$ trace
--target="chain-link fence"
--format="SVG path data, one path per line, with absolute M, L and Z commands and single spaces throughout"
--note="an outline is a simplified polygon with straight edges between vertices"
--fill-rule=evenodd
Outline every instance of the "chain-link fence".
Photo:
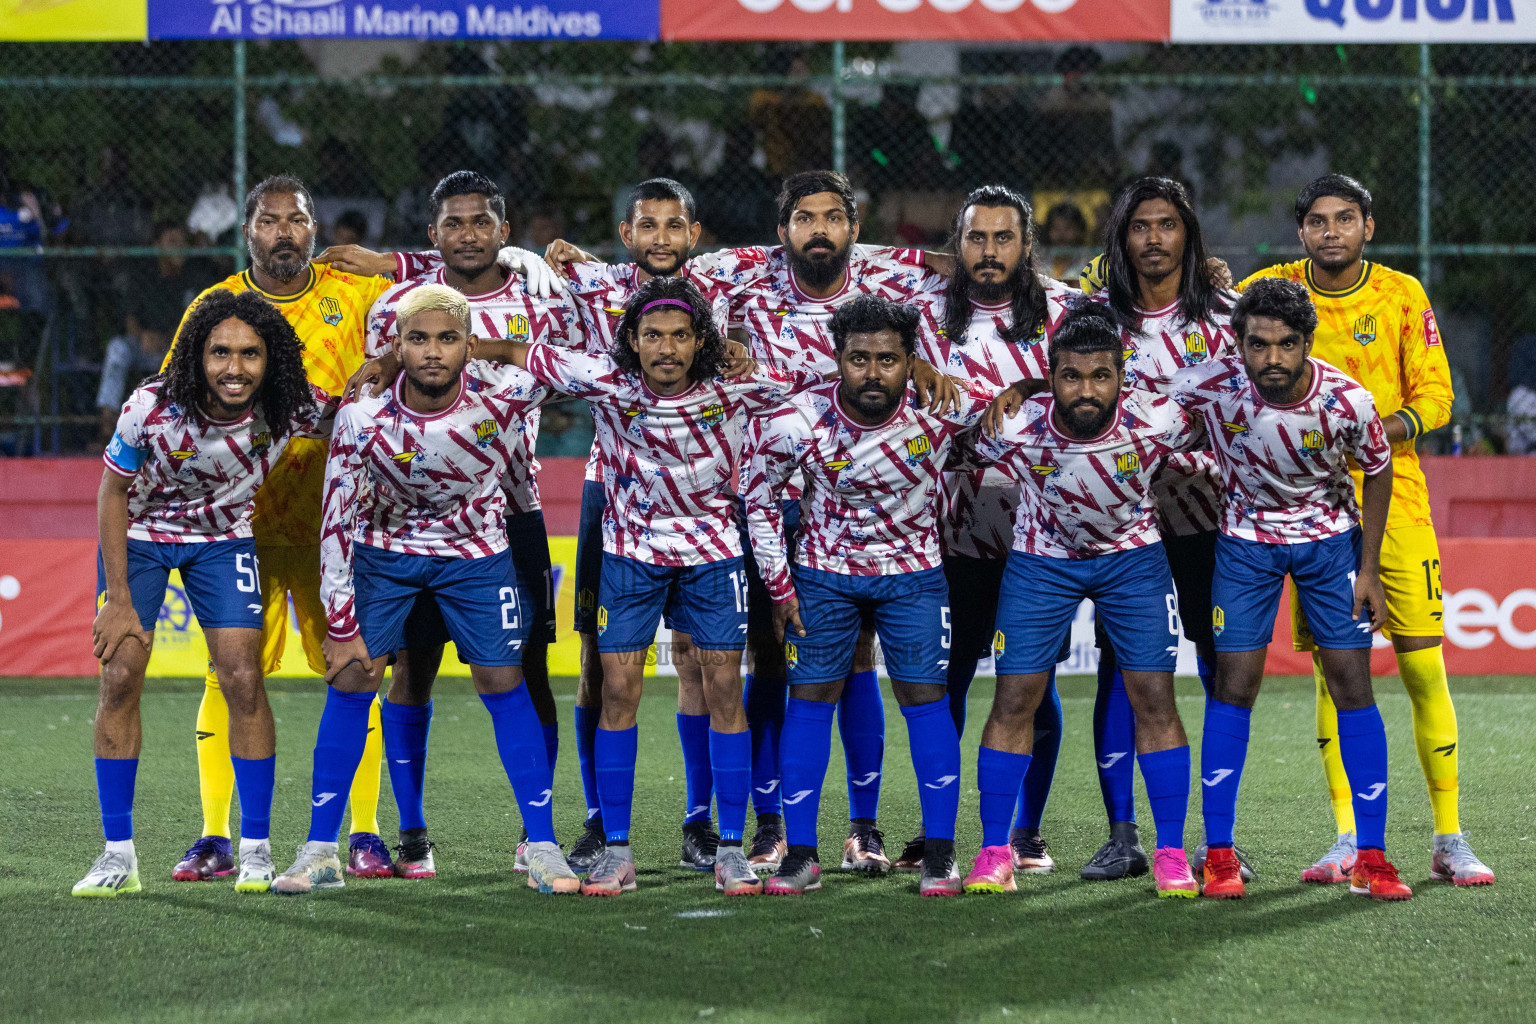
M 863 240 L 939 247 L 966 190 L 1001 180 L 1033 197 L 1043 264 L 1065 278 L 1098 249 L 1097 231 L 1116 187 L 1142 172 L 1167 173 L 1192 185 L 1209 243 L 1239 274 L 1299 254 L 1291 208 L 1298 186 L 1329 169 L 1362 178 L 1377 196 L 1374 258 L 1424 278 L 1437 305 L 1456 376 L 1461 444 L 1505 446 L 1505 411 L 1536 395 L 1536 189 L 1536 46 L 1251 47 L 876 45 L 417 44 L 334 42 L 0 45 L 0 450 L 13 454 L 83 450 L 101 439 L 101 407 L 116 411 L 112 390 L 150 365 L 190 294 L 242 265 L 236 201 L 250 181 L 281 170 L 300 174 L 315 193 L 323 241 L 356 240 L 377 248 L 425 246 L 426 194 L 444 173 L 467 166 L 491 174 L 508 193 L 514 240 L 535 249 L 560 236 L 612 256 L 617 248 L 615 199 L 633 182 L 662 173 L 695 189 L 707 246 L 775 241 L 774 195 L 784 174 L 823 165 L 846 169 L 864 198 Z M 1450 430 L 1426 443 L 1448 450 Z

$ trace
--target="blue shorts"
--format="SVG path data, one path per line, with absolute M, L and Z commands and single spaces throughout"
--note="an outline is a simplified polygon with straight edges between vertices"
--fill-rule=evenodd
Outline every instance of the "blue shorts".
M 262 609 L 255 541 L 249 538 L 193 543 L 168 543 L 127 539 L 127 574 L 131 599 L 143 629 L 154 630 L 166 600 L 169 572 L 178 569 L 187 600 L 201 628 L 262 628 Z M 98 548 L 97 573 L 97 607 L 102 605 L 106 591 L 104 564 Z
M 623 652 L 649 649 L 655 637 L 658 619 L 665 617 L 670 627 L 689 633 L 696 648 L 711 650 L 740 650 L 744 647 L 747 625 L 745 568 L 740 557 L 693 566 L 673 567 L 654 566 L 637 560 L 604 553 L 596 625 L 600 652 Z
M 523 611 L 510 551 L 473 559 L 401 554 L 358 543 L 354 548 L 354 582 L 356 615 L 370 658 L 386 657 L 405 645 L 405 624 L 419 596 L 427 593 L 434 599 L 448 633 L 465 662 L 478 666 L 520 666 L 530 626 Z
M 805 637 L 787 634 L 785 648 L 790 685 L 805 685 L 844 680 L 850 673 L 860 630 L 871 621 L 879 638 L 887 676 L 902 683 L 946 685 L 951 649 L 949 589 L 942 567 L 880 576 L 855 576 L 798 566 L 792 568 Z
M 1318 647 L 1343 650 L 1372 647 L 1373 637 L 1367 612 L 1357 619 L 1352 616 L 1355 578 L 1360 560 L 1361 534 L 1357 527 L 1344 534 L 1296 544 L 1269 544 L 1222 535 L 1217 539 L 1212 618 L 1217 651 L 1252 651 L 1269 646 L 1287 574 L 1291 577 L 1308 624 Z
M 1179 640 L 1178 606 L 1168 562 L 1161 544 L 1151 545 L 1089 559 L 1055 558 L 1015 551 L 1009 555 L 1002 585 L 993 644 L 997 674 L 1023 675 L 1047 672 L 1056 664 L 1080 602 L 1086 598 L 1094 602 L 1096 615 L 1113 646 L 1120 668 L 1134 671 L 1172 672 L 1176 666 Z
M 587 480 L 582 486 L 576 557 L 576 582 L 574 604 L 574 624 L 576 632 L 591 635 L 598 634 L 597 617 L 598 597 L 604 555 L 602 524 L 606 503 L 606 495 L 602 482 Z

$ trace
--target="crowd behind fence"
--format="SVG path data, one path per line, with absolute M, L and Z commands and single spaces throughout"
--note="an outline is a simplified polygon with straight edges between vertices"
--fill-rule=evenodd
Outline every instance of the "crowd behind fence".
M 86 451 L 103 440 L 123 388 L 154 367 L 190 295 L 243 265 L 237 201 L 252 180 L 282 170 L 302 175 L 315 195 L 322 244 L 355 240 L 376 248 L 426 247 L 426 193 L 442 175 L 464 167 L 488 172 L 508 193 L 514 242 L 533 249 L 561 236 L 607 256 L 619 256 L 615 226 L 627 186 L 652 175 L 674 176 L 696 191 L 706 247 L 776 241 L 774 197 L 783 175 L 824 165 L 846 170 L 862 195 L 864 241 L 944 246 L 961 197 L 979 183 L 1005 181 L 1033 198 L 1042 265 L 1064 279 L 1099 248 L 1098 229 L 1115 189 L 1140 173 L 1163 173 L 1190 183 L 1210 245 L 1238 274 L 1300 254 L 1291 207 L 1300 184 L 1329 169 L 1360 177 L 1377 196 L 1371 257 L 1423 278 L 1440 314 L 1457 390 L 1453 425 L 1421 442 L 1430 451 L 1536 450 L 1536 46 L 1233 47 L 534 43 L 396 44 L 339 41 L 318 43 L 0 44 L 0 453 L 19 455 Z M 581 454 L 587 423 L 557 413 L 541 434 L 541 454 Z

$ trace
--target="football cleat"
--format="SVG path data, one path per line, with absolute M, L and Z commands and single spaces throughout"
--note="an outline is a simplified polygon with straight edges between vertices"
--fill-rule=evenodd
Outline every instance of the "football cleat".
M 765 884 L 764 892 L 769 895 L 799 895 L 821 888 L 821 871 L 815 852 L 803 852 L 805 848 L 799 848 L 800 852 L 793 848 L 787 852 L 778 868 Z
M 203 836 L 197 840 L 173 869 L 173 879 L 177 881 L 199 881 L 226 876 L 234 872 L 236 864 L 230 839 L 222 836 Z
M 393 876 L 393 868 L 386 845 L 378 835 L 371 833 L 352 833 L 349 837 L 349 858 L 345 873 L 360 878 L 388 878 Z
M 270 891 L 277 894 L 303 894 L 319 889 L 340 888 L 344 886 L 344 870 L 338 854 L 337 844 L 315 841 L 309 841 L 298 846 L 294 863 L 271 883 Z
M 891 871 L 891 865 L 884 851 L 882 832 L 872 824 L 854 823 L 845 842 L 841 869 L 878 876 Z
M 136 857 L 132 854 L 115 851 L 105 851 L 94 863 L 87 875 L 72 888 L 72 895 L 79 897 L 114 897 L 120 893 L 136 893 L 142 890 L 137 868 Z
M 605 897 L 636 890 L 637 886 L 635 869 L 630 848 L 626 846 L 608 846 L 589 869 L 587 881 L 579 887 L 583 895 Z
M 1139 833 L 1135 822 L 1113 822 L 1111 826 L 1111 838 L 1099 848 L 1081 872 L 1082 879 L 1091 881 L 1113 880 L 1144 875 L 1148 869 L 1148 859 L 1139 839 Z
M 1009 839 L 1013 857 L 1013 868 L 1017 871 L 1028 874 L 1043 874 L 1055 872 L 1054 860 L 1048 851 L 1048 843 L 1036 833 L 1032 835 L 1014 835 Z
M 771 873 L 777 870 L 787 852 L 787 844 L 782 822 L 764 822 L 758 825 L 748 852 L 748 861 L 756 872 Z
M 528 837 L 526 828 L 523 828 L 515 853 L 513 871 L 526 874 L 529 870 L 527 855 Z
M 570 868 L 565 857 L 557 844 L 553 842 L 529 842 L 527 846 L 528 876 L 527 886 L 545 894 L 575 894 L 583 889 L 580 880 Z M 631 861 L 631 888 L 633 888 L 633 866 Z
M 927 838 L 920 832 L 905 844 L 901 853 L 892 864 L 892 870 L 901 873 L 920 873 L 922 866 L 922 860 Z
M 679 866 L 701 872 L 713 871 L 720 841 L 720 837 L 708 819 L 682 825 L 682 841 Z
M 269 840 L 250 841 L 242 839 L 240 850 L 239 876 L 235 887 L 237 892 L 265 892 L 269 891 L 276 874 Z
M 1461 833 L 1435 835 L 1430 877 L 1435 880 L 1452 882 L 1458 886 L 1475 886 L 1492 885 L 1495 880 L 1494 873 L 1475 854 Z
M 1325 855 L 1302 872 L 1301 879 L 1305 882 L 1328 884 L 1347 882 L 1356 862 L 1357 854 L 1355 832 L 1339 834 L 1336 841 Z
M 594 816 L 587 820 L 583 833 L 567 858 L 567 862 L 571 869 L 579 874 L 586 873 L 602 854 L 606 848 L 605 833 L 602 827 L 600 816 Z
M 1158 897 L 1172 897 L 1195 898 L 1199 892 L 1199 888 L 1183 848 L 1158 847 L 1154 851 L 1152 870 Z
M 1251 855 L 1241 848 L 1234 846 L 1232 848 L 1238 860 L 1242 879 L 1245 883 L 1253 881 L 1257 876 L 1257 869 Z M 1193 872 L 1198 874 L 1202 871 L 1207 852 L 1207 847 L 1203 842 L 1196 849 L 1190 859 Z
M 436 845 L 427 838 L 425 828 L 400 831 L 400 843 L 396 848 L 393 870 L 394 877 L 411 880 L 436 878 L 434 851 Z
M 1412 898 L 1412 889 L 1400 880 L 1396 868 L 1386 860 L 1383 851 L 1372 849 L 1361 849 L 1350 878 L 1350 893 L 1381 900 L 1400 901 Z
M 1008 844 L 980 848 L 972 870 L 964 879 L 963 890 L 967 893 L 996 893 L 1017 891 L 1013 862 L 1014 852 Z
M 719 848 L 713 869 L 716 890 L 728 896 L 756 895 L 763 893 L 763 882 L 758 876 L 739 845 Z
M 926 846 L 922 870 L 919 880 L 919 895 L 925 897 L 944 897 L 961 896 L 963 889 L 954 853 L 952 841 L 932 840 Z
M 1245 885 L 1241 875 L 1241 866 L 1232 848 L 1216 848 L 1209 850 L 1202 867 L 1202 880 L 1201 895 L 1215 899 L 1239 899 L 1245 895 Z

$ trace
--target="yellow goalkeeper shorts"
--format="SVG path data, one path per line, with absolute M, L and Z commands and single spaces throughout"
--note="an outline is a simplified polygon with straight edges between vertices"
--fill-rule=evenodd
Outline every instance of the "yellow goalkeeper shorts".
M 1437 538 L 1433 526 L 1408 526 L 1385 530 L 1381 553 L 1381 576 L 1387 599 L 1387 623 L 1383 632 L 1388 636 L 1443 636 L 1443 621 L 1440 560 Z M 1294 650 L 1312 651 L 1315 645 L 1293 587 L 1290 600 Z
M 323 677 L 325 666 L 322 643 L 327 633 L 327 618 L 320 596 L 320 547 L 316 546 L 258 546 L 258 563 L 263 601 L 263 670 L 268 676 L 277 672 L 282 662 L 288 635 L 289 600 L 290 595 L 306 660 L 311 671 Z

